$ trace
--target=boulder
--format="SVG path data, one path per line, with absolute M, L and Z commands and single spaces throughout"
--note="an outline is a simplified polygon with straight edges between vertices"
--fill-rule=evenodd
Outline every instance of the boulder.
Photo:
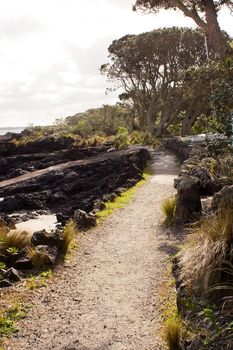
M 12 284 L 9 280 L 5 279 L 1 280 L 0 281 L 0 288 L 5 288 L 13 286 L 12 285 Z
M 3 277 L 11 282 L 16 282 L 21 281 L 21 278 L 20 273 L 14 268 L 12 267 L 8 269 L 3 271 Z
M 181 224 L 186 223 L 191 221 L 198 216 L 199 216 L 202 211 L 202 209 L 199 189 L 200 183 L 199 178 L 191 176 L 187 176 L 183 177 L 177 180 L 175 185 L 178 191 L 177 201 L 175 213 L 175 220 L 176 224 Z
M 117 197 L 116 193 L 111 193 L 109 194 L 105 194 L 103 197 L 103 201 L 106 202 L 113 202 L 115 201 Z
M 192 176 L 197 177 L 199 180 L 199 190 L 201 195 L 213 195 L 215 191 L 214 180 L 210 173 L 206 168 L 196 166 L 198 167 L 194 167 L 190 170 L 189 175 Z
M 33 233 L 31 240 L 31 244 L 34 246 L 44 245 L 52 247 L 56 247 L 59 249 L 61 248 L 63 240 L 63 235 L 61 230 L 57 229 L 56 231 L 48 232 L 45 230 L 38 231 Z
M 41 264 L 45 266 L 50 266 L 54 265 L 59 255 L 59 252 L 57 247 L 53 247 L 45 245 L 38 245 L 37 247 L 36 245 L 35 252 L 36 254 L 41 255 Z
M 120 194 L 126 191 L 126 188 L 124 187 L 120 187 L 116 189 L 115 192 L 117 195 L 122 195 Z
M 9 227 L 11 229 L 16 229 L 15 222 L 13 218 L 9 216 L 5 215 L 1 217 L 0 218 L 0 227 Z
M 61 213 L 57 213 L 59 214 L 56 214 L 57 221 L 59 224 L 60 222 L 62 226 L 65 226 L 66 222 L 69 220 L 69 216 L 65 215 Z
M 79 209 L 74 212 L 74 217 L 73 217 L 75 222 L 77 223 L 78 227 L 85 228 L 93 227 L 96 226 L 96 219 L 95 215 L 90 213 L 88 214 L 84 211 Z
M 4 212 L 11 212 L 19 210 L 22 208 L 23 204 L 22 200 L 19 198 L 12 196 L 13 197 L 8 197 L 4 198 L 3 202 L 1 204 L 1 210 Z
M 10 230 L 8 225 L 6 221 L 2 218 L 0 216 L 0 228 L 3 229 L 7 230 L 8 232 Z
M 29 270 L 33 267 L 31 259 L 28 255 L 28 252 L 26 248 L 22 250 L 21 250 L 18 255 L 12 266 L 16 269 L 19 270 Z
M 228 177 L 222 177 L 215 179 L 214 183 L 215 191 L 215 192 L 219 192 L 220 190 L 226 186 L 232 186 L 233 184 L 233 179 Z
M 98 211 L 104 210 L 106 206 L 106 205 L 103 201 L 99 200 L 97 200 L 94 202 L 93 209 L 93 210 Z

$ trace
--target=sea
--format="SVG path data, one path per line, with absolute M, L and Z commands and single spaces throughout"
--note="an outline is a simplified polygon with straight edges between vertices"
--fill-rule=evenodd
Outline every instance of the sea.
M 12 133 L 18 133 L 22 132 L 25 128 L 26 127 L 0 127 L 0 136 L 2 136 L 9 132 Z

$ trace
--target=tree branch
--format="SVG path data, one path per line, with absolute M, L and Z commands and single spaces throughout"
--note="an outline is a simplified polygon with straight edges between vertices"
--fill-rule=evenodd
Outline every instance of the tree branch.
M 196 10 L 196 9 L 194 6 L 192 10 L 190 10 L 185 6 L 181 0 L 174 0 L 174 6 L 175 6 L 181 10 L 185 16 L 189 17 L 193 19 L 197 25 L 203 29 L 205 29 L 207 25 L 205 21 L 203 21 Z

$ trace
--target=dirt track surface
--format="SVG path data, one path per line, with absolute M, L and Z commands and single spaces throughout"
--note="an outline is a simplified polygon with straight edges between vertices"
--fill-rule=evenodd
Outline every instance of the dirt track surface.
M 41 289 L 35 292 L 28 317 L 20 323 L 20 331 L 4 349 L 11 350 L 113 350 L 156 350 L 165 349 L 161 341 L 159 331 L 161 324 L 159 289 L 166 278 L 168 252 L 172 243 L 162 227 L 163 216 L 160 209 L 162 200 L 174 193 L 173 182 L 177 169 L 174 157 L 163 152 L 155 153 L 154 173 L 144 185 L 137 189 L 134 200 L 124 208 L 115 212 L 102 224 L 80 238 L 80 248 L 75 254 L 72 259 L 56 272 L 54 283 L 45 289 Z

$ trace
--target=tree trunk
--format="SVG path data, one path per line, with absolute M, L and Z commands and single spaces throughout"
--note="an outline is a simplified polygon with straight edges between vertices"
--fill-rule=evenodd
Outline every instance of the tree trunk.
M 155 137 L 161 137 L 163 133 L 163 130 L 165 125 L 168 121 L 170 116 L 169 111 L 166 107 L 165 107 L 162 113 L 162 115 L 158 126 L 155 132 Z
M 179 0 L 173 0 L 174 6 L 178 7 L 184 14 L 186 16 L 192 18 L 199 28 L 201 28 L 208 37 L 219 56 L 222 59 L 229 56 L 233 57 L 233 50 L 221 31 L 218 21 L 217 16 L 217 11 L 213 0 L 201 0 L 201 5 L 203 6 L 205 13 L 205 20 L 203 20 L 195 9 L 192 11 L 185 5 L 183 1 Z
M 181 128 L 181 135 L 182 137 L 185 136 L 189 135 L 191 127 L 192 127 L 197 117 L 197 114 L 193 112 L 193 110 L 184 118 Z
M 157 94 L 155 92 L 152 96 L 149 107 L 147 113 L 146 117 L 147 127 L 148 132 L 152 135 L 154 132 L 154 123 L 153 119 L 155 111 L 155 107 L 157 98 Z
M 207 25 L 206 28 L 206 33 L 211 43 L 215 49 L 219 56 L 219 57 L 223 59 L 228 56 L 232 56 L 233 52 L 233 51 L 229 43 L 228 43 L 221 30 L 218 22 L 216 9 L 214 4 L 213 1 L 209 0 L 203 0 L 204 8 L 205 6 L 206 20 Z

